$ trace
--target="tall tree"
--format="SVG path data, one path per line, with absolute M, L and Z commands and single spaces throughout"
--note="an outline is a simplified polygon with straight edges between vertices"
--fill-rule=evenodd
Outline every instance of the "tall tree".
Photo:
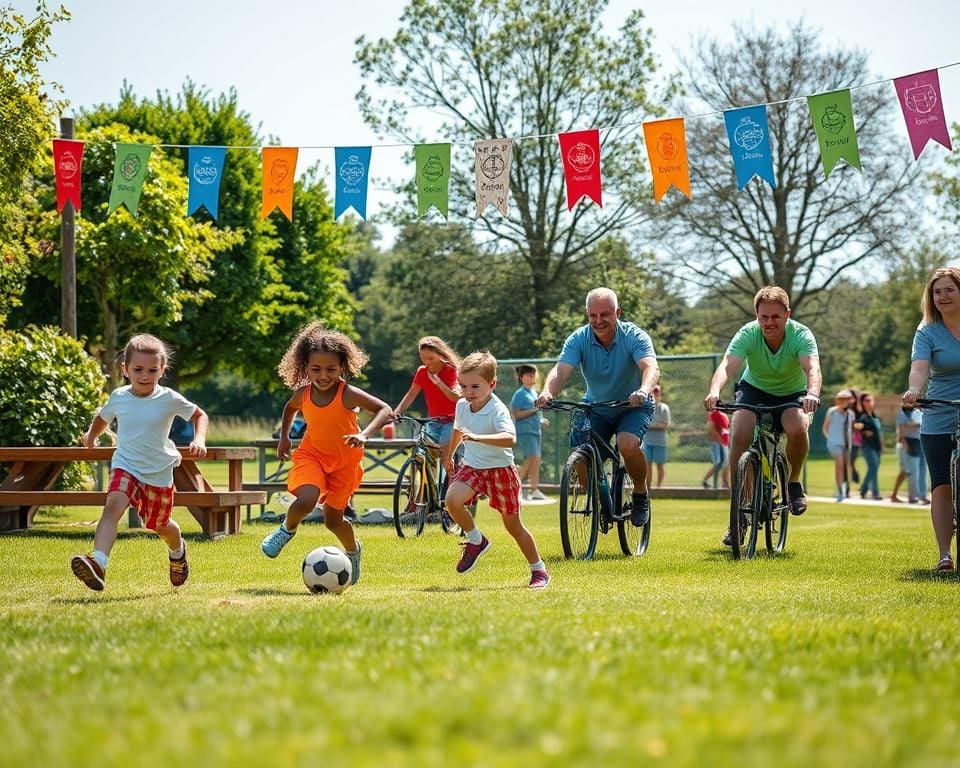
M 412 0 L 405 8 L 395 37 L 372 42 L 358 38 L 356 60 L 366 82 L 357 95 L 365 121 L 380 132 L 412 142 L 421 141 L 425 129 L 431 138 L 463 143 L 453 168 L 473 168 L 472 141 L 485 138 L 524 137 L 515 143 L 510 181 L 510 214 L 486 213 L 476 225 L 489 239 L 489 248 L 519 252 L 526 272 L 524 279 L 534 330 L 539 332 L 552 305 L 570 298 L 558 295 L 557 285 L 564 270 L 589 256 L 596 245 L 607 236 L 637 225 L 647 214 L 640 203 L 645 186 L 638 127 L 642 120 L 659 112 L 649 86 L 657 67 L 651 52 L 651 33 L 638 10 L 630 14 L 615 38 L 603 34 L 601 19 L 606 2 L 594 0 Z M 584 204 L 567 213 L 562 164 L 555 133 L 602 127 L 604 209 Z M 473 208 L 473 175 L 453 172 L 451 182 L 451 207 L 466 211 Z M 426 110 L 441 117 L 440 125 L 417 122 Z
M 687 121 L 688 144 L 695 149 L 691 171 L 693 201 L 672 197 L 657 221 L 656 237 L 663 237 L 677 269 L 704 288 L 725 285 L 724 297 L 735 304 L 741 316 L 749 316 L 754 292 L 764 284 L 779 284 L 789 291 L 796 309 L 853 270 L 866 270 L 879 256 L 894 254 L 904 232 L 910 230 L 912 207 L 908 189 L 917 183 L 919 172 L 902 140 L 893 135 L 892 114 L 895 102 L 888 88 L 864 87 L 852 94 L 863 172 L 839 164 L 825 180 L 815 133 L 804 97 L 871 81 L 866 51 L 822 47 L 817 35 L 800 22 L 782 34 L 773 27 L 761 30 L 737 26 L 735 40 L 727 46 L 711 39 L 700 39 L 685 66 L 687 88 L 698 103 L 685 105 L 685 110 L 721 110 L 761 103 L 772 103 L 767 112 L 777 187 L 754 178 L 742 192 L 737 190 L 725 128 L 720 117 L 709 116 Z

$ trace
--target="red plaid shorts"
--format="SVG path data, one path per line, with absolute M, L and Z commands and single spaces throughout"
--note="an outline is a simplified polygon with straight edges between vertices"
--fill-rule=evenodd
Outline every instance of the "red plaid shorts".
M 454 473 L 452 480 L 462 482 L 474 490 L 477 495 L 483 494 L 488 497 L 490 506 L 505 515 L 516 515 L 520 513 L 521 483 L 516 465 L 484 469 L 475 468 L 462 464 Z
M 136 508 L 147 529 L 155 531 L 159 527 L 166 525 L 170 518 L 174 499 L 174 486 L 160 487 L 145 484 L 123 469 L 116 468 L 111 471 L 108 493 L 119 492 L 123 493 L 128 497 L 130 504 Z

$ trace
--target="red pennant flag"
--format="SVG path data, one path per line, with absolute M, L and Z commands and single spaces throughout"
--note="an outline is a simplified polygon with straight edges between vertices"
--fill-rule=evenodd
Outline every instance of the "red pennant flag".
M 57 201 L 57 212 L 61 213 L 64 206 L 68 201 L 72 203 L 75 210 L 79 212 L 81 205 L 81 170 L 84 147 L 84 142 L 72 140 L 53 139 L 53 148 Z
M 600 162 L 600 146 L 599 131 L 596 129 L 558 134 L 564 168 L 567 193 L 568 210 L 571 210 L 584 195 L 602 207 L 602 186 Z

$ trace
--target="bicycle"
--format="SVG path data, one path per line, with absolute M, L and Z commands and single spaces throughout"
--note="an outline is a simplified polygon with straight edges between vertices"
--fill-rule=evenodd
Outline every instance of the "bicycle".
M 782 428 L 773 417 L 800 403 L 790 403 L 774 406 L 760 406 L 743 403 L 726 403 L 718 402 L 714 409 L 731 414 L 738 410 L 746 410 L 756 414 L 757 420 L 751 445 L 740 457 L 731 482 L 730 537 L 734 559 L 751 559 L 755 556 L 760 524 L 764 527 L 766 550 L 772 554 L 782 553 L 785 547 L 791 506 L 789 494 L 789 471 L 785 455 L 781 448 Z
M 395 483 L 393 493 L 393 512 L 395 528 L 398 536 L 404 538 L 421 535 L 430 517 L 438 518 L 443 532 L 460 536 L 461 528 L 448 514 L 444 505 L 444 497 L 448 480 L 447 475 L 440 461 L 441 446 L 427 436 L 425 426 L 433 422 L 448 423 L 450 419 L 440 418 L 419 418 L 403 415 L 395 421 L 409 421 L 417 426 L 417 442 L 411 454 L 402 465 Z M 470 508 L 473 515 L 477 511 L 475 502 Z
M 629 477 L 616 444 L 611 445 L 590 427 L 588 441 L 572 449 L 565 463 L 561 479 L 560 496 L 560 534 L 565 557 L 589 560 L 594 555 L 599 533 L 606 534 L 616 525 L 622 554 L 629 556 L 642 556 L 648 548 L 651 528 L 652 513 L 644 526 L 633 526 L 630 520 L 632 505 L 627 488 Z M 629 401 L 583 402 L 552 400 L 544 409 L 571 412 L 571 421 L 580 413 L 588 419 L 595 408 L 630 406 Z
M 956 540 L 957 554 L 955 562 L 960 562 L 960 535 L 957 535 L 958 515 L 960 508 L 960 400 L 951 400 L 924 398 L 918 398 L 915 405 L 920 408 L 934 406 L 946 406 L 954 408 L 957 412 L 957 417 L 954 428 L 954 447 L 951 453 L 950 468 L 951 497 L 953 502 L 954 516 L 954 535 Z

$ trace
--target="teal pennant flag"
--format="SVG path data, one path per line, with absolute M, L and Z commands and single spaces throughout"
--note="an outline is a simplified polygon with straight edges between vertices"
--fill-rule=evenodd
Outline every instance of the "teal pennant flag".
M 838 161 L 842 159 L 859 171 L 861 166 L 851 99 L 849 88 L 832 92 L 808 96 L 808 103 L 814 128 L 817 136 L 825 174 L 828 177 Z
M 724 119 L 732 155 L 738 188 L 741 191 L 755 175 L 768 182 L 772 188 L 776 186 L 769 134 L 766 105 L 759 105 L 724 111 Z
M 116 155 L 113 181 L 108 206 L 108 216 L 122 204 L 126 205 L 130 213 L 136 218 L 138 204 L 146 174 L 148 161 L 152 149 L 152 145 L 117 143 L 116 148 Z
M 202 205 L 206 210 L 215 221 L 218 215 L 218 202 L 221 179 L 223 175 L 226 149 L 222 147 L 190 146 L 188 153 L 188 176 L 189 184 L 187 214 L 192 216 Z
M 425 144 L 415 146 L 416 174 L 418 197 L 418 215 L 423 216 L 433 204 L 446 219 L 448 215 L 448 196 L 450 173 L 450 144 Z

